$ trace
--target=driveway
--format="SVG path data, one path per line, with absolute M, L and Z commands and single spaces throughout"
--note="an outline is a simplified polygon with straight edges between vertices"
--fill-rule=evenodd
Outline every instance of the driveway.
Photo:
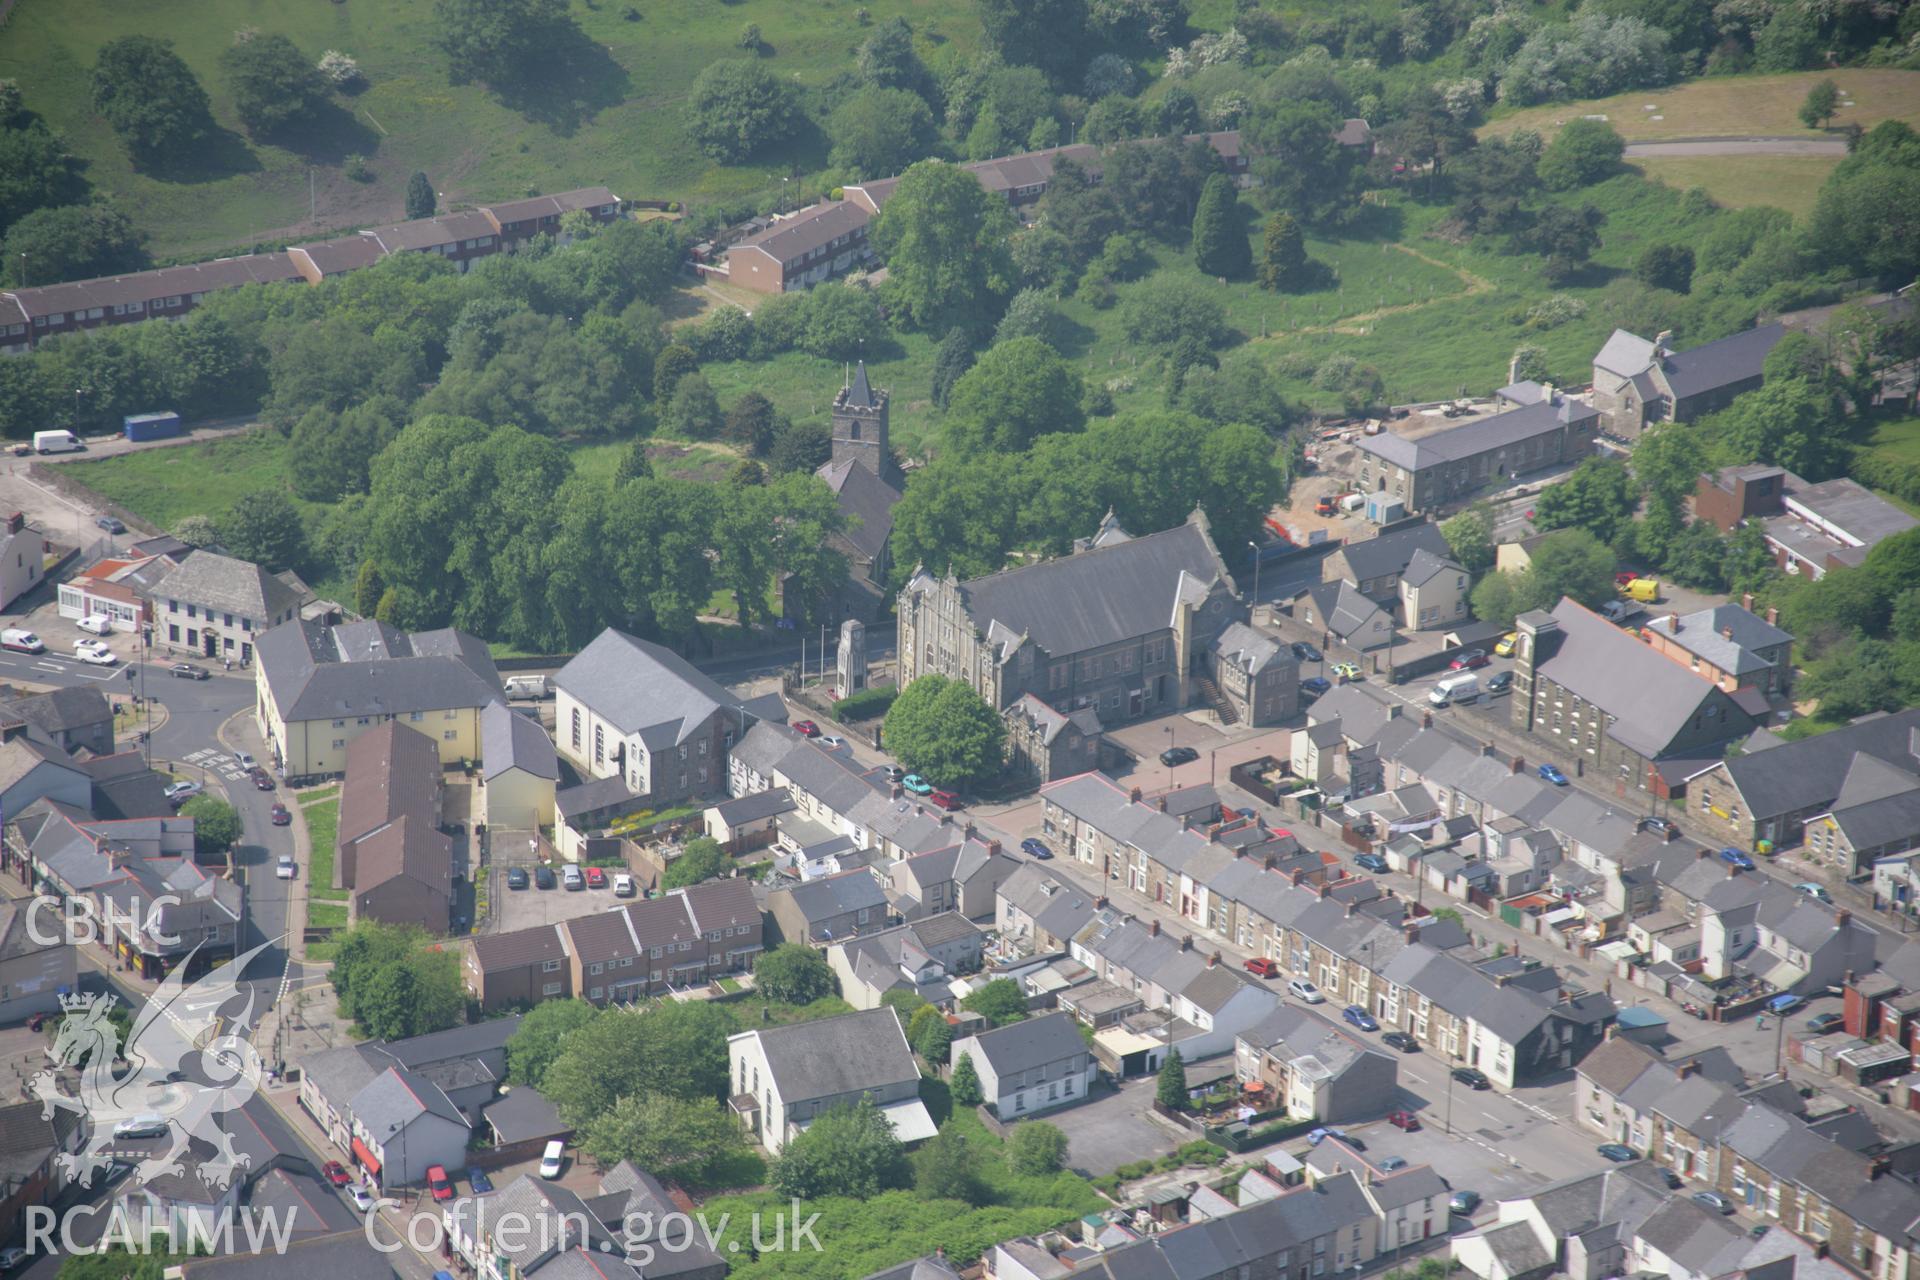
M 1183 1143 L 1171 1130 L 1150 1117 L 1157 1081 L 1152 1075 L 1125 1082 L 1118 1090 L 1103 1085 L 1091 1101 L 1036 1116 L 1060 1129 L 1069 1139 L 1067 1162 L 1071 1168 L 1090 1177 L 1111 1173 L 1119 1166 L 1168 1154 Z

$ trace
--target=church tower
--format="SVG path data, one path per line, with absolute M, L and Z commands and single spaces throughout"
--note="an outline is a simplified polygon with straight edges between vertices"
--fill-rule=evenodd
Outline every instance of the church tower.
M 831 464 L 836 468 L 845 461 L 861 462 L 874 475 L 897 489 L 902 483 L 894 464 L 889 439 L 888 392 L 872 387 L 863 361 L 858 364 L 854 379 L 835 396 L 831 412 L 832 447 Z

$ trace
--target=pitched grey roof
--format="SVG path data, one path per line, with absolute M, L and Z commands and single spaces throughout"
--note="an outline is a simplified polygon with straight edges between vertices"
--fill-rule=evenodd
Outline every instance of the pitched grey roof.
M 1291 651 L 1275 637 L 1246 623 L 1234 622 L 1223 631 L 1215 643 L 1215 649 L 1222 660 L 1252 675 L 1258 675 L 1280 662 L 1294 663 Z
M 1920 727 L 1920 707 L 1886 715 L 1867 717 L 1832 731 L 1746 753 L 1726 761 L 1724 765 L 1756 821 L 1828 803 L 1838 797 L 1858 753 L 1907 768 L 1917 767 L 1911 737 Z
M 765 791 L 757 792 L 723 801 L 713 806 L 724 822 L 734 825 L 770 818 L 793 810 L 795 805 L 790 793 L 784 788 L 771 788 Z
M 852 518 L 844 538 L 862 555 L 870 559 L 878 557 L 884 549 L 892 529 L 892 509 L 902 498 L 901 492 L 878 477 L 859 459 L 845 458 L 824 464 L 815 472 L 835 493 L 841 513 Z M 860 381 L 856 383 L 856 390 L 865 384 L 863 367 Z
M 759 1038 L 774 1083 L 783 1101 L 790 1105 L 797 1101 L 870 1091 L 919 1078 L 918 1069 L 894 1009 L 885 1007 L 748 1033 Z
M 650 749 L 682 743 L 716 711 L 725 708 L 738 709 L 740 700 L 672 651 L 609 627 L 570 660 L 554 677 L 555 687 L 574 697 L 625 734 L 639 733 Z
M 1423 549 L 1438 557 L 1451 557 L 1451 550 L 1436 524 L 1421 519 L 1381 533 L 1370 539 L 1349 543 L 1341 553 L 1352 575 L 1350 580 L 1358 582 L 1404 572 L 1416 552 Z
M 1374 620 L 1384 616 L 1384 611 L 1373 600 L 1362 594 L 1352 582 L 1344 581 L 1309 585 L 1305 592 L 1320 614 L 1321 625 L 1343 640 L 1350 640 L 1371 629 Z
M 1464 568 L 1447 556 L 1436 554 L 1422 546 L 1409 559 L 1403 578 L 1409 585 L 1417 587 L 1444 573 L 1464 574 Z
M 317 621 L 294 619 L 257 636 L 256 655 L 278 709 L 287 721 L 399 714 L 415 711 L 480 708 L 503 697 L 500 679 L 483 642 L 450 629 L 408 635 L 376 623 L 354 623 L 331 627 Z
M 1731 719 L 1736 709 L 1714 685 L 1681 665 L 1654 653 L 1643 643 L 1572 600 L 1564 598 L 1551 613 L 1559 623 L 1562 639 L 1557 650 L 1540 665 L 1540 671 L 1575 695 L 1594 705 L 1611 717 L 1607 734 L 1649 760 L 1666 753 L 1689 721 L 1711 703 L 1721 704 L 1730 718 L 1726 726 L 1730 736 L 1738 727 Z
M 1793 636 L 1737 605 L 1723 604 L 1683 616 L 1667 615 L 1654 619 L 1648 626 L 1719 669 L 1741 675 L 1765 669 L 1769 665 L 1754 653 L 1756 649 L 1792 643 Z
M 465 1128 L 468 1122 L 440 1087 L 420 1074 L 401 1067 L 391 1066 L 377 1075 L 354 1095 L 349 1104 L 354 1117 L 383 1143 L 422 1115 L 434 1115 Z
M 152 586 L 151 593 L 156 599 L 195 603 L 211 611 L 216 610 L 252 620 L 261 627 L 294 612 L 305 601 L 283 581 L 252 562 L 197 549 Z
M 978 1053 L 1002 1077 L 1087 1054 L 1088 1048 L 1078 1031 L 1075 1019 L 1065 1012 L 1053 1012 L 983 1032 L 972 1038 Z
M 960 584 L 973 623 L 983 631 L 994 622 L 1012 636 L 1027 635 L 1051 655 L 1063 655 L 1098 648 L 1166 629 L 1173 624 L 1175 602 L 1186 580 L 1208 583 L 1218 579 L 1233 590 L 1233 582 L 1201 524 L 1192 520 L 1165 531 L 1010 570 Z
M 96 686 L 55 688 L 43 692 L 12 697 L 0 705 L 0 713 L 17 717 L 51 735 L 61 734 L 111 721 L 114 714 L 104 694 Z
M 1625 378 L 1631 378 L 1646 370 L 1652 363 L 1655 344 L 1623 329 L 1615 329 L 1592 361 L 1597 367 Z
M 959 1280 L 960 1272 L 943 1256 L 930 1255 L 898 1264 L 867 1276 L 863 1280 Z
M 1687 397 L 1760 376 L 1766 357 L 1786 332 L 1783 325 L 1774 322 L 1667 356 L 1664 365 L 1667 380 L 1677 397 Z
M 1542 400 L 1451 427 L 1445 427 L 1413 439 L 1394 434 L 1390 429 L 1371 436 L 1362 435 L 1355 440 L 1355 447 L 1411 472 L 1460 460 L 1490 451 L 1515 448 L 1530 440 L 1597 419 L 1598 411 L 1582 401 L 1556 395 L 1552 401 Z
M 504 702 L 495 702 L 483 710 L 480 723 L 481 737 L 482 777 L 489 780 L 513 769 L 518 769 L 535 777 L 557 781 L 559 774 L 557 755 L 552 741 L 538 722 L 516 712 Z
M 502 1146 L 532 1140 L 548 1139 L 572 1132 L 571 1128 L 562 1121 L 552 1103 L 531 1086 L 521 1086 L 486 1104 L 480 1111 L 484 1120 L 494 1131 L 497 1143 Z
M 886 896 L 874 876 L 862 868 L 808 881 L 777 891 L 774 897 L 788 897 L 805 920 L 811 924 L 863 909 L 884 912 L 887 906 Z

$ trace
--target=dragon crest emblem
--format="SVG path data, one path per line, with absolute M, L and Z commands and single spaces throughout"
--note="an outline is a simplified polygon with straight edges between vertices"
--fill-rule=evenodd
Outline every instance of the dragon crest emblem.
M 112 1019 L 118 995 L 85 993 L 61 997 L 64 1016 L 50 1052 L 57 1065 L 34 1076 L 30 1086 L 48 1120 L 61 1110 L 77 1114 L 89 1129 L 81 1150 L 56 1157 L 65 1172 L 84 1187 L 123 1155 L 131 1140 L 115 1132 L 136 1121 L 164 1124 L 167 1143 L 134 1161 L 133 1178 L 140 1185 L 165 1174 L 182 1176 L 191 1166 L 205 1185 L 224 1189 L 251 1157 L 237 1150 L 217 1117 L 240 1107 L 257 1092 L 264 1066 L 247 1037 L 255 1027 L 254 993 L 238 985 L 247 964 L 270 944 L 264 944 L 221 964 L 188 985 L 182 977 L 191 960 L 181 963 L 135 1011 L 117 1064 L 113 1050 L 119 1033 Z M 63 1093 L 61 1069 L 80 1068 L 76 1091 Z

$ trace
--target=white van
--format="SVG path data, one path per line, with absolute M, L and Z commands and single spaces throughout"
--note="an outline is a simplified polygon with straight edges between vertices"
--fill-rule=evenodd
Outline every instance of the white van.
M 504 683 L 504 691 L 509 698 L 532 699 L 541 699 L 550 696 L 553 692 L 550 677 L 546 675 L 520 675 L 507 677 Z
M 1469 672 L 1450 676 L 1437 682 L 1429 696 L 1429 703 L 1436 707 L 1444 707 L 1453 703 L 1463 703 L 1477 700 L 1481 692 L 1478 678 Z
M 36 452 L 42 455 L 82 450 L 84 446 L 78 437 L 70 430 L 49 430 L 35 432 L 33 440 L 33 446 Z
M 564 1140 L 555 1139 L 546 1144 L 538 1171 L 540 1177 L 551 1180 L 559 1177 L 562 1169 L 564 1157 Z
M 33 631 L 23 629 L 11 628 L 0 632 L 0 648 L 21 652 L 37 654 L 45 651 L 46 645 Z

